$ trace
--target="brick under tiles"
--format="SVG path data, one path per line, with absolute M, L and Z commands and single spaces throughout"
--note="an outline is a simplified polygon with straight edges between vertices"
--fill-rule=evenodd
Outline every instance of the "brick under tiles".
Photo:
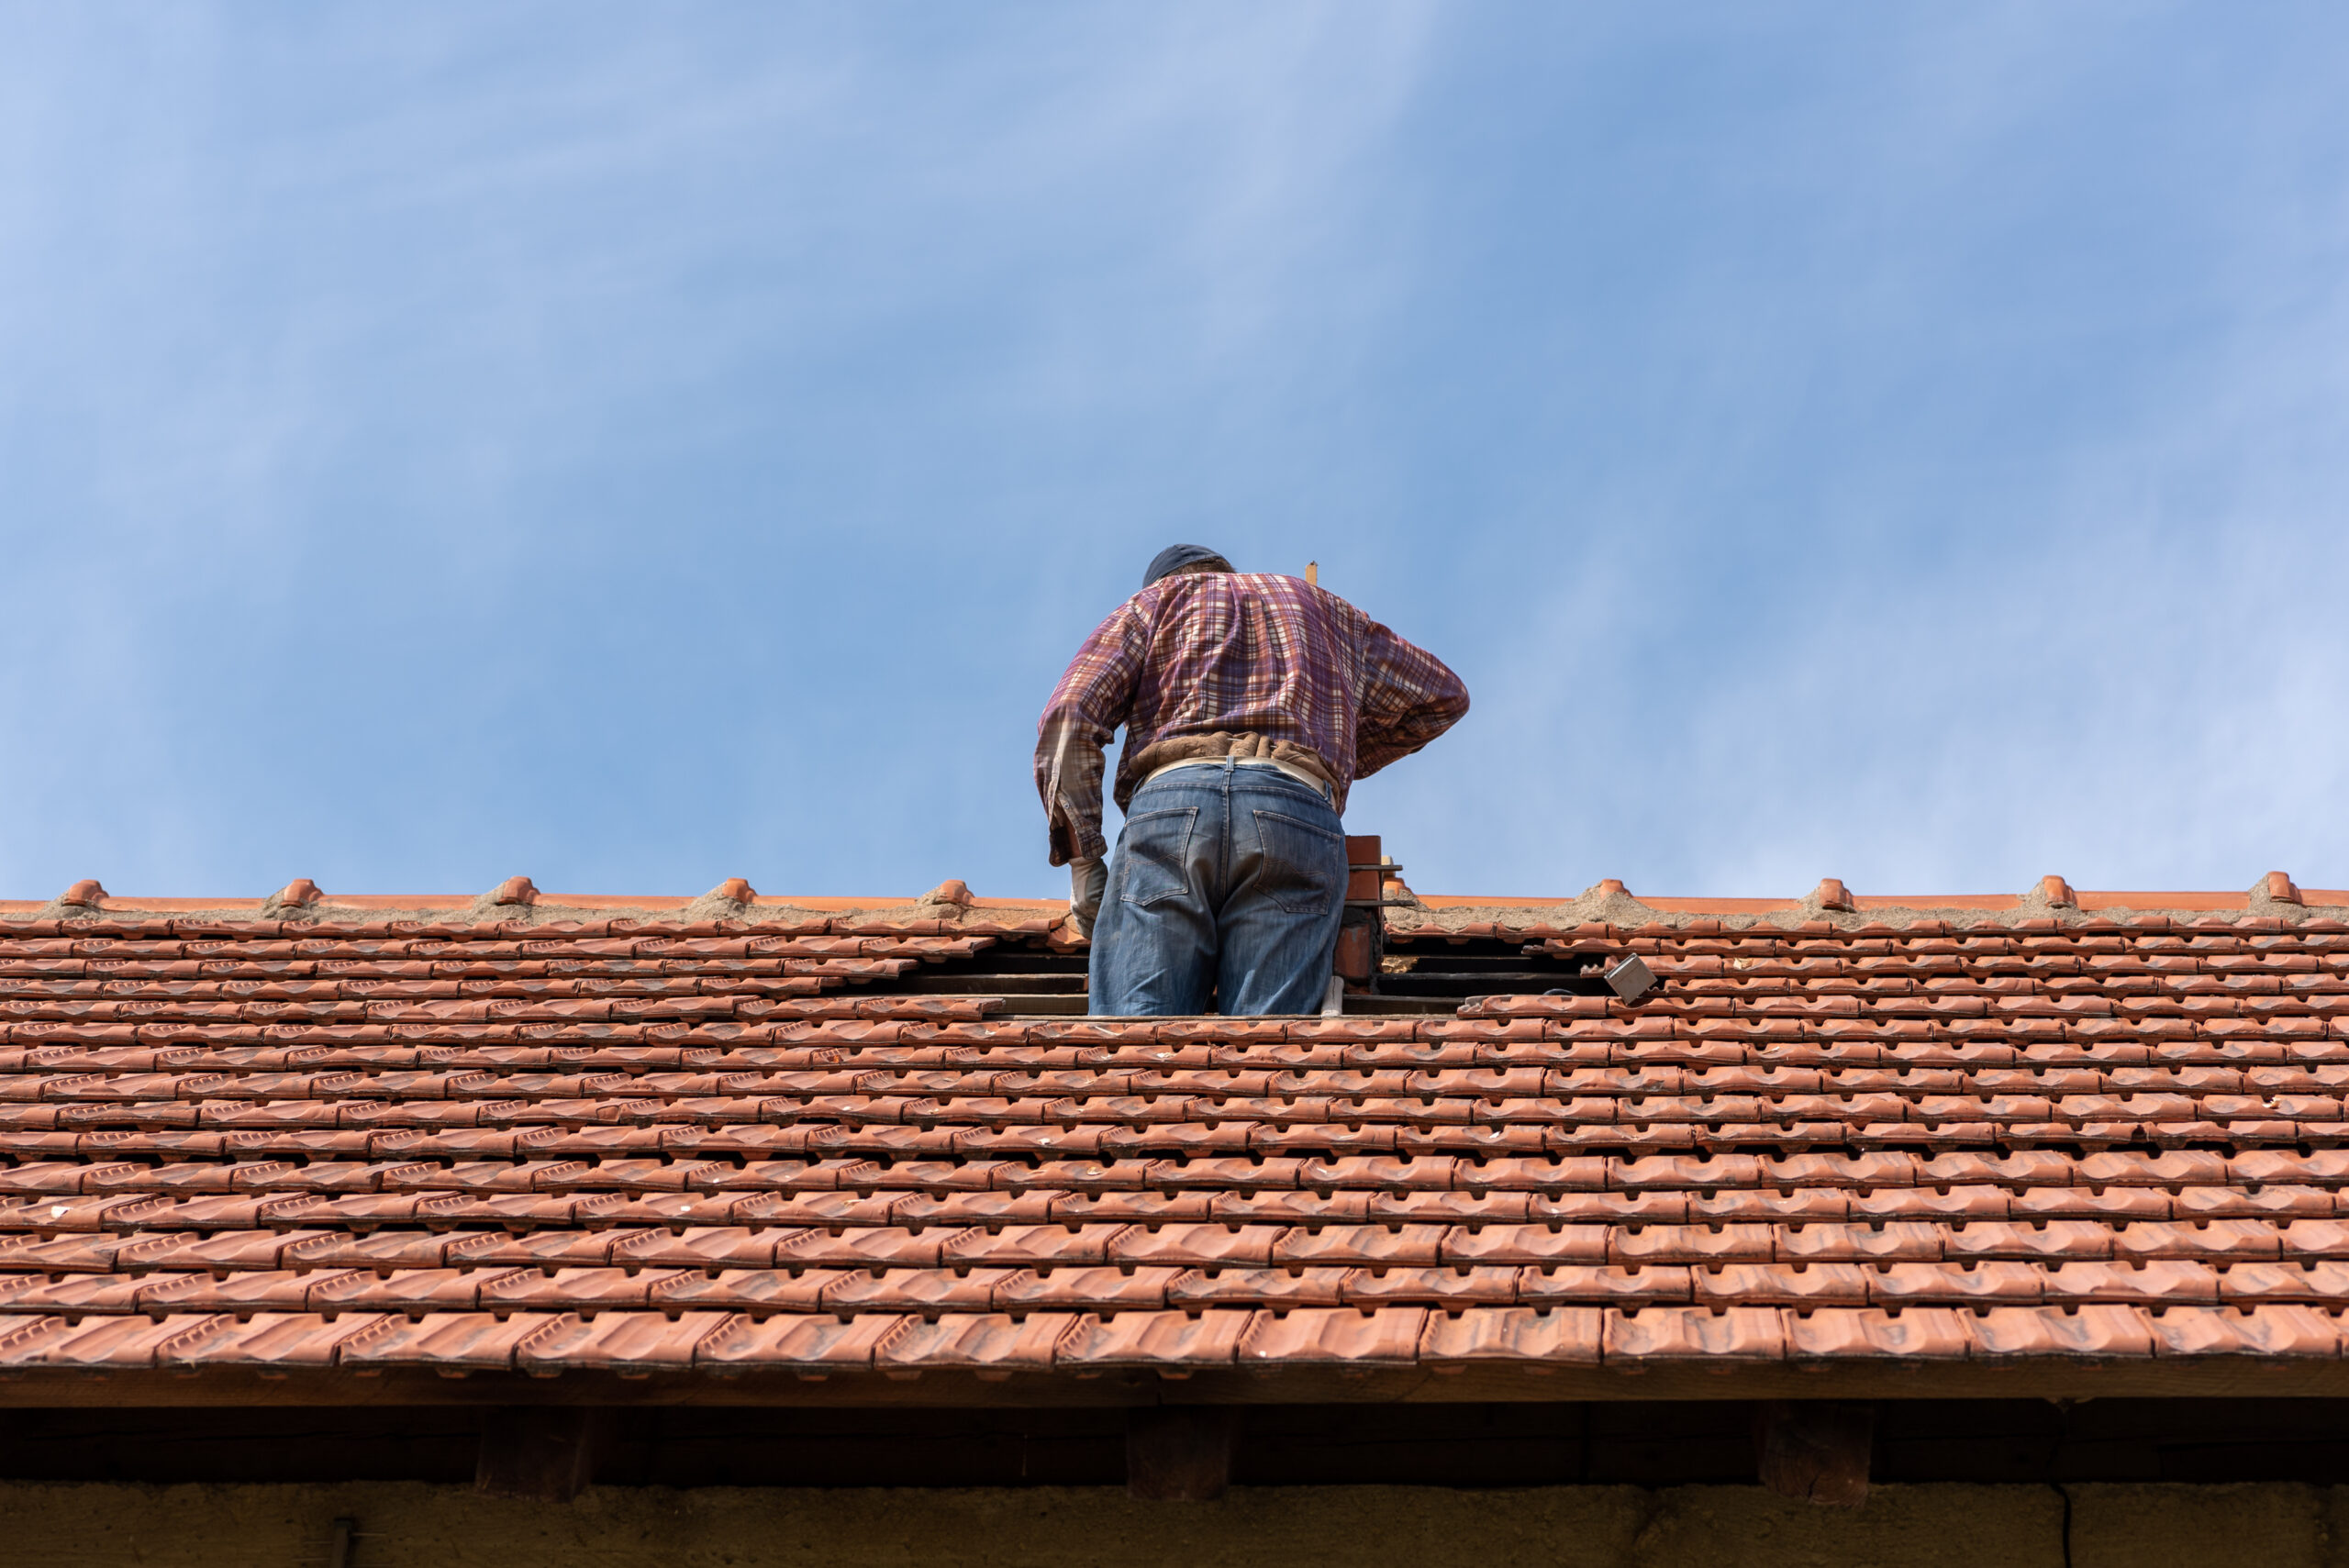
M 886 994 L 905 967 L 1041 937 L 1039 929 L 758 929 L 699 935 L 596 929 L 68 923 L 0 942 L 0 1368 L 427 1367 L 534 1371 L 1091 1372 L 1110 1367 L 1708 1362 L 2338 1356 L 2349 1264 L 2349 929 L 2245 921 L 1849 932 L 1487 929 L 1548 951 L 1639 951 L 1665 984 L 1637 1008 L 1593 996 L 1479 997 L 1451 1018 L 1107 1020 L 1010 1018 L 1002 999 Z

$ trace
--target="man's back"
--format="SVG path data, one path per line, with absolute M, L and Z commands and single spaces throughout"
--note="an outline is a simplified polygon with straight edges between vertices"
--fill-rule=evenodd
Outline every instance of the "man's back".
M 1262 743 L 1245 754 L 1275 757 L 1317 773 L 1331 785 L 1333 806 L 1341 812 L 1353 782 L 1423 746 L 1455 722 L 1469 706 L 1465 689 L 1444 665 L 1336 595 L 1291 576 L 1219 572 L 1174 574 L 1151 584 L 1111 614 L 1087 640 L 1052 694 L 1039 727 L 1038 781 L 1052 819 L 1053 862 L 1102 856 L 1097 758 L 1121 723 L 1128 728 L 1114 795 L 1122 810 L 1150 772 L 1186 757 L 1230 754 L 1222 740 L 1252 737 Z

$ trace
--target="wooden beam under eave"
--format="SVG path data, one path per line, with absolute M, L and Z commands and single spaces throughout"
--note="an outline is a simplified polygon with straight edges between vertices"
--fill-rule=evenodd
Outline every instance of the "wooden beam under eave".
M 607 1411 L 598 1407 L 525 1405 L 496 1407 L 489 1412 L 483 1427 L 476 1473 L 476 1489 L 488 1496 L 549 1502 L 569 1502 L 592 1481 L 596 1452 L 607 1424 Z
M 1766 1400 L 1756 1407 L 1754 1426 L 1758 1479 L 1765 1487 L 1790 1498 L 1832 1507 L 1857 1507 L 1865 1502 L 1869 1486 L 1875 1419 L 1873 1402 L 1815 1400 Z
M 871 1373 L 833 1373 L 815 1382 L 786 1372 L 754 1372 L 730 1376 L 688 1371 L 640 1376 L 572 1370 L 555 1377 L 489 1371 L 451 1377 L 424 1367 L 362 1375 L 335 1368 L 295 1368 L 271 1376 L 245 1368 L 112 1372 L 35 1369 L 0 1379 L 0 1408 L 229 1406 L 597 1406 L 608 1407 L 691 1406 L 827 1408 L 987 1407 L 1118 1407 L 1164 1403 L 1233 1405 L 1717 1400 L 2174 1397 L 2349 1397 L 2349 1362 L 2277 1357 L 2087 1363 L 2053 1359 L 1999 1364 L 1884 1361 L 1848 1364 L 1676 1362 L 1639 1368 L 1473 1366 L 1445 1376 L 1419 1366 L 1358 1372 L 1310 1365 L 1273 1372 L 1215 1370 L 1166 1380 L 1148 1370 L 1116 1370 L 1085 1378 L 1063 1372 L 1017 1373 L 995 1382 L 958 1370 L 885 1377 Z
M 1244 1407 L 1228 1405 L 1133 1406 L 1127 1410 L 1126 1447 L 1128 1496 L 1143 1501 L 1211 1501 L 1222 1497 L 1230 1483 L 1234 1448 Z

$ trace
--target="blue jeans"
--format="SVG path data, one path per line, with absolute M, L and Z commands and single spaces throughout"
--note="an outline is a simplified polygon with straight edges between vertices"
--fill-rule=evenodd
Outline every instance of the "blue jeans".
M 1089 964 L 1090 1010 L 1094 1016 L 1177 1016 L 1204 1014 L 1212 997 L 1221 1016 L 1317 1013 L 1325 996 L 1343 909 L 1347 861 L 1340 816 L 1317 790 L 1277 769 L 1227 761 L 1179 767 L 1142 785 L 1133 797 L 1114 851 L 1103 906 L 1094 927 Z

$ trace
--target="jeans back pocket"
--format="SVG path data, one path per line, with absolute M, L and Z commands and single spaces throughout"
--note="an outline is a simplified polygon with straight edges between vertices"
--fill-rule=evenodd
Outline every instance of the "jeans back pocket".
M 1187 872 L 1188 848 L 1199 808 L 1193 806 L 1146 812 L 1128 817 L 1120 836 L 1121 871 L 1118 896 L 1125 902 L 1146 906 L 1186 895 L 1190 890 Z
M 1257 891 L 1278 908 L 1289 913 L 1326 915 L 1342 895 L 1347 875 L 1342 833 L 1261 807 L 1252 812 L 1262 858 L 1254 879 Z

